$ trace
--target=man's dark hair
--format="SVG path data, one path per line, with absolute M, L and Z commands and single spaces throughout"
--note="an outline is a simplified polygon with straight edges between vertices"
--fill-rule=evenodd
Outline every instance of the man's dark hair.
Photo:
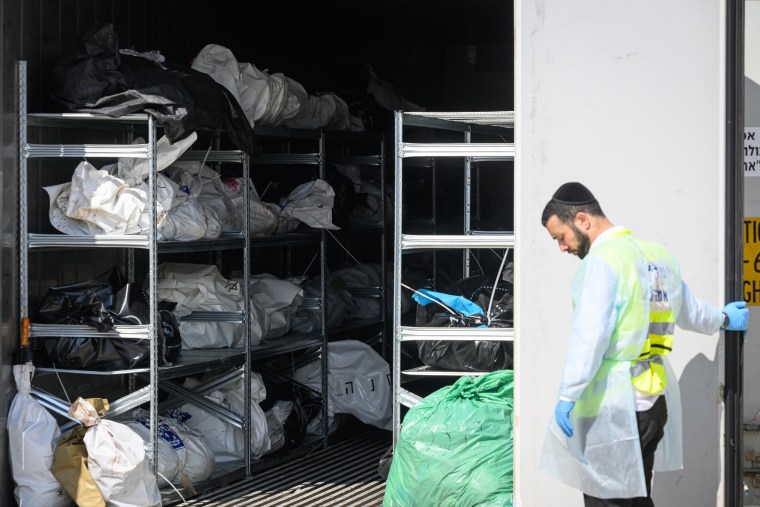
M 589 203 L 574 205 L 562 203 L 556 201 L 553 199 L 548 202 L 543 211 L 541 219 L 542 226 L 545 227 L 549 219 L 555 214 L 562 224 L 572 224 L 575 218 L 577 213 L 582 212 L 599 217 L 605 217 L 605 216 L 597 200 L 595 200 Z

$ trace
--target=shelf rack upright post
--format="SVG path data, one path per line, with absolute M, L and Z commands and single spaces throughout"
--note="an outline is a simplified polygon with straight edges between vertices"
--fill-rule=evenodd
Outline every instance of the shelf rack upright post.
M 421 396 L 402 386 L 403 379 L 423 376 L 456 377 L 475 374 L 470 372 L 435 370 L 426 366 L 401 371 L 401 342 L 431 340 L 462 341 L 488 340 L 514 342 L 514 328 L 417 327 L 403 326 L 401 322 L 403 261 L 404 253 L 422 250 L 464 249 L 463 270 L 466 277 L 469 273 L 469 250 L 494 248 L 507 249 L 514 247 L 514 233 L 509 231 L 476 231 L 471 229 L 471 166 L 473 162 L 514 160 L 515 148 L 513 143 L 502 142 L 490 143 L 472 143 L 471 134 L 477 131 L 503 139 L 499 132 L 514 126 L 514 114 L 510 112 L 483 112 L 467 113 L 435 112 L 413 113 L 397 111 L 395 117 L 395 185 L 393 308 L 393 361 L 392 370 L 393 392 L 393 446 L 398 441 L 401 424 L 401 406 L 412 407 L 420 401 Z M 421 157 L 459 157 L 464 159 L 464 226 L 462 235 L 439 234 L 419 235 L 405 234 L 403 225 L 404 159 Z M 453 143 L 412 143 L 404 141 L 404 127 L 418 127 L 463 133 L 463 142 Z

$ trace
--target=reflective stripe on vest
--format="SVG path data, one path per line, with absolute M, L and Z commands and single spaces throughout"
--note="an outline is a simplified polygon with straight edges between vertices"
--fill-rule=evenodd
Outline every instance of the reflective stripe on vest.
M 632 363 L 631 372 L 633 385 L 641 392 L 654 395 L 662 392 L 666 385 L 667 380 L 662 357 L 671 352 L 674 340 L 675 318 L 657 267 L 650 264 L 649 268 L 651 285 L 650 300 L 650 313 L 648 335 L 638 359 Z

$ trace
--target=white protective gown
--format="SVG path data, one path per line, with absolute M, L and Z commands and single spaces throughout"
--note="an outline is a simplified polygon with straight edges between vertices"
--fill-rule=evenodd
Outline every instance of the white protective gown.
M 577 401 L 570 418 L 575 430 L 573 437 L 567 438 L 552 417 L 549 424 L 541 460 L 541 470 L 586 494 L 600 498 L 633 498 L 647 495 L 635 410 L 635 397 L 630 372 L 631 361 L 637 358 L 648 335 L 649 311 L 649 277 L 644 249 L 660 268 L 678 327 L 706 334 L 717 333 L 722 323 L 722 312 L 694 297 L 680 276 L 677 263 L 664 248 L 634 238 L 628 229 L 618 226 L 607 230 L 594 241 L 588 254 L 582 262 L 572 286 L 574 313 L 560 394 L 560 398 Z M 680 395 L 677 378 L 665 359 L 668 380 L 665 393 L 669 419 L 655 458 L 655 471 L 677 470 L 682 467 Z

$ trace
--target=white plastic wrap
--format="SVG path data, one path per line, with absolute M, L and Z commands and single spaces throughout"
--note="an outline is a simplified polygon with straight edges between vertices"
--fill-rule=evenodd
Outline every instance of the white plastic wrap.
M 88 469 L 109 507 L 152 507 L 161 505 L 161 498 L 156 479 L 151 470 L 151 465 L 145 454 L 143 440 L 132 430 L 123 424 L 105 419 L 101 419 L 92 405 L 82 398 L 78 398 L 72 405 L 69 411 L 70 416 L 80 421 L 87 429 L 84 440 L 88 455 Z
M 44 188 L 50 198 L 49 218 L 52 225 L 62 233 L 75 235 L 118 234 L 134 234 L 145 233 L 150 225 L 148 219 L 148 200 L 149 190 L 146 179 L 149 167 L 148 161 L 122 157 L 114 164 L 98 169 L 85 160 L 74 169 L 71 182 Z M 159 174 L 156 181 L 157 195 L 156 225 L 161 228 L 170 209 L 182 201 L 177 187 L 164 176 Z M 170 164 L 193 143 L 197 136 L 193 134 L 171 146 L 165 136 L 157 142 L 157 165 L 159 171 Z
M 282 233 L 294 230 L 302 222 L 314 228 L 334 229 L 340 229 L 332 223 L 332 211 L 335 193 L 332 187 L 324 180 L 318 179 L 299 185 L 280 204 L 280 226 L 278 232 Z
M 190 415 L 179 411 L 169 411 L 165 416 L 167 422 L 172 428 L 177 435 L 181 438 L 186 450 L 187 459 L 183 471 L 183 475 L 187 477 L 192 483 L 198 483 L 204 481 L 210 477 L 213 472 L 215 464 L 214 454 L 206 441 L 206 437 L 202 434 L 193 430 L 185 424 Z
M 288 88 L 289 84 L 286 77 L 281 74 L 269 74 L 256 68 L 252 63 L 239 63 L 232 52 L 228 48 L 215 44 L 210 44 L 202 48 L 192 63 L 192 68 L 210 75 L 217 82 L 224 86 L 238 101 L 252 126 L 257 122 L 269 125 L 278 125 L 283 118 L 289 118 L 295 115 L 300 105 L 288 95 Z
M 183 484 L 187 479 L 191 483 L 198 483 L 210 477 L 213 471 L 215 461 L 213 453 L 206 443 L 202 435 L 193 431 L 182 422 L 187 419 L 188 415 L 181 412 L 171 411 L 166 417 L 158 416 L 158 458 L 159 484 L 164 484 L 163 478 L 175 484 Z M 139 409 L 132 415 L 136 420 L 124 422 L 147 443 L 150 439 L 149 422 L 149 415 L 146 411 Z
M 278 400 L 273 405 L 266 413 L 266 419 L 268 427 L 268 434 L 271 444 L 271 448 L 269 452 L 274 452 L 282 448 L 286 442 L 286 437 L 284 431 L 284 424 L 292 411 L 294 403 L 292 401 Z
M 223 231 L 241 231 L 243 214 L 235 206 L 226 193 L 219 174 L 199 161 L 177 161 L 168 168 L 167 172 L 172 180 L 179 183 L 189 190 L 192 195 L 206 207 L 214 210 L 221 224 Z
M 367 344 L 354 340 L 343 340 L 328 343 L 328 366 L 329 410 L 331 419 L 333 414 L 344 413 L 353 415 L 363 422 L 384 429 L 391 429 L 392 417 L 392 405 L 389 364 Z M 321 365 L 318 359 L 296 370 L 294 377 L 296 381 L 321 392 Z
M 205 436 L 209 448 L 213 451 L 216 462 L 225 462 L 243 459 L 245 436 L 243 430 L 223 421 L 216 416 L 192 404 L 185 404 L 178 410 L 191 416 L 184 422 L 188 427 Z M 266 396 L 266 390 L 260 375 L 252 372 L 251 379 L 251 412 L 249 420 L 251 428 L 251 438 L 250 442 L 252 456 L 258 458 L 270 450 L 270 445 L 266 417 L 259 404 Z M 240 414 L 244 414 L 244 395 L 243 372 L 238 380 L 218 390 L 209 393 L 206 397 L 222 406 Z M 185 387 L 191 389 L 197 385 L 197 381 L 188 378 L 185 382 Z
M 274 204 L 262 202 L 253 184 L 249 180 L 250 221 L 250 236 L 268 236 L 274 234 L 278 227 L 279 207 Z M 241 216 L 244 216 L 245 203 L 243 190 L 243 182 L 242 178 L 224 179 L 224 190 L 229 199 L 231 200 Z
M 242 290 L 238 282 L 223 277 L 215 266 L 177 263 L 164 263 L 159 266 L 158 273 L 157 293 L 159 301 L 170 301 L 178 303 L 173 312 L 178 318 L 189 314 L 193 311 L 242 311 L 243 305 Z M 237 347 L 242 343 L 242 325 L 238 323 L 222 322 L 181 322 L 180 329 L 184 349 L 203 348 Z
M 187 454 L 184 444 L 177 434 L 159 417 L 158 426 L 157 454 L 158 458 L 157 469 L 158 474 L 157 481 L 161 487 L 165 486 L 167 481 L 175 484 L 179 483 L 181 474 L 187 462 Z M 135 415 L 136 419 L 131 421 L 123 421 L 123 424 L 140 436 L 147 446 L 150 441 L 149 419 L 144 411 L 138 411 Z
M 13 479 L 15 483 L 14 496 L 19 507 L 32 507 L 40 505 L 47 507 L 64 507 L 74 504 L 51 471 L 55 447 L 61 435 L 58 425 L 54 417 L 31 396 L 31 378 L 35 369 L 31 363 L 13 366 L 13 373 L 18 391 L 11 404 L 7 420 L 10 466 Z
M 258 310 L 255 315 L 258 327 L 264 339 L 275 338 L 282 336 L 290 330 L 292 318 L 296 311 L 303 301 L 303 289 L 298 285 L 288 281 L 279 279 L 268 273 L 251 276 L 249 288 L 253 304 Z

